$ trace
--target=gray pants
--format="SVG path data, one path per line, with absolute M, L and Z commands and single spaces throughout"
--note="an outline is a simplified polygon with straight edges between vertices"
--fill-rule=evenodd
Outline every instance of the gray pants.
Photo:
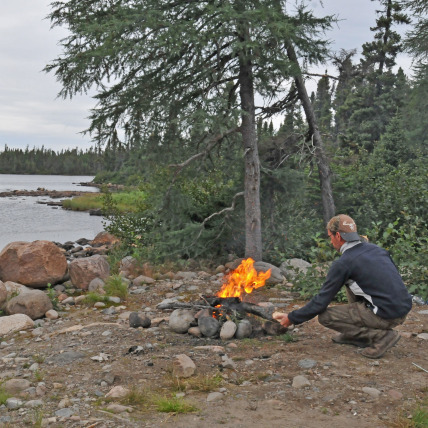
M 347 337 L 367 342 L 370 344 L 374 343 L 383 338 L 387 330 L 390 330 L 404 322 L 406 316 L 394 319 L 384 319 L 374 314 L 372 310 L 366 306 L 363 301 L 358 301 L 350 289 L 346 287 L 349 304 L 345 305 L 339 305 L 327 308 L 323 313 L 319 314 L 318 319 L 321 324 L 326 327 L 337 331 L 343 334 Z

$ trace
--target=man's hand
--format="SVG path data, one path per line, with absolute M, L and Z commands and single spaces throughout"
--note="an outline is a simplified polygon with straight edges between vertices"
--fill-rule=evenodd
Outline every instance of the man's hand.
M 293 324 L 292 323 L 289 319 L 287 314 L 286 313 L 274 312 L 272 316 L 273 318 L 274 319 L 278 321 L 284 327 L 288 327 Z

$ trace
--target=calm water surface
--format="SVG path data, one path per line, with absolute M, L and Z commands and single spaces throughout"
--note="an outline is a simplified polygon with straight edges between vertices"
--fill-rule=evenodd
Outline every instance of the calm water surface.
M 80 238 L 93 239 L 97 233 L 103 230 L 102 217 L 96 216 L 91 216 L 87 213 L 68 211 L 38 203 L 42 201 L 51 201 L 49 197 L 9 197 L 0 199 L 0 250 L 10 242 L 17 241 L 49 240 L 63 243 L 67 241 L 74 241 Z M 37 190 L 37 188 L 44 188 L 48 190 L 77 190 L 97 192 L 97 187 L 84 187 L 79 184 L 93 181 L 93 176 L 15 175 L 0 174 L 0 192 L 19 190 Z

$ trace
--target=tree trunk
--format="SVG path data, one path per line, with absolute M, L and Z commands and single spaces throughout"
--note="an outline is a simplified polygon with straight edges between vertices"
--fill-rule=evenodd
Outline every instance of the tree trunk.
M 325 154 L 324 146 L 312 105 L 308 96 L 301 72 L 300 66 L 298 62 L 294 47 L 290 44 L 287 48 L 287 55 L 291 62 L 295 65 L 297 72 L 295 78 L 295 83 L 298 91 L 299 99 L 301 100 L 309 127 L 309 132 L 313 140 L 313 144 L 315 148 L 315 156 L 318 167 L 320 182 L 321 194 L 323 209 L 323 217 L 325 225 L 335 214 L 335 207 L 331 183 L 331 172 L 328 160 Z
M 262 260 L 261 214 L 260 201 L 260 163 L 258 151 L 256 128 L 254 94 L 252 68 L 250 60 L 242 53 L 240 60 L 240 71 L 239 78 L 242 115 L 241 131 L 244 147 L 245 171 L 244 187 L 245 209 L 245 234 L 246 238 L 245 249 L 245 257 L 250 257 L 257 261 Z

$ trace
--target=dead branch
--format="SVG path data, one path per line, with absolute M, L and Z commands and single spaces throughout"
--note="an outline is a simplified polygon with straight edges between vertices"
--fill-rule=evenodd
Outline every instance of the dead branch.
M 238 193 L 234 195 L 231 206 L 225 208 L 220 211 L 213 213 L 202 221 L 201 226 L 201 228 L 199 233 L 195 240 L 196 241 L 198 240 L 201 235 L 206 223 L 214 217 L 221 214 L 232 211 L 235 209 L 235 204 L 236 198 L 240 196 L 244 196 L 244 192 L 238 192 Z
M 327 77 L 335 80 L 339 80 L 339 77 L 334 76 L 324 73 L 322 74 L 312 73 L 303 72 L 301 73 L 307 76 L 322 77 Z

